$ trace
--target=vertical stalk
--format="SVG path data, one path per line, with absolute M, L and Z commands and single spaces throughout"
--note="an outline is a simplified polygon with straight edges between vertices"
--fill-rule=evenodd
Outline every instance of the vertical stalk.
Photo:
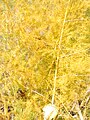
M 60 50 L 63 36 L 64 28 L 67 15 L 68 11 L 68 7 L 69 7 L 70 0 L 68 1 L 68 5 L 65 12 L 63 23 L 60 35 L 60 38 L 58 42 L 58 51 L 56 55 L 56 67 L 54 77 L 54 85 L 52 99 L 52 104 L 54 104 L 55 99 L 56 85 L 57 76 L 58 72 L 59 58 Z

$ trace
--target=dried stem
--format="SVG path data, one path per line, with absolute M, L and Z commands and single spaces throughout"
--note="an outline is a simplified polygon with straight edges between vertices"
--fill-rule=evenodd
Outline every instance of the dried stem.
M 52 104 L 54 104 L 55 95 L 56 87 L 56 82 L 58 70 L 59 61 L 59 57 L 61 45 L 63 36 L 64 28 L 67 15 L 69 3 L 70 3 L 70 0 L 68 1 L 68 5 L 66 9 L 64 18 L 62 27 L 60 35 L 60 37 L 58 45 L 58 51 L 56 55 L 56 67 L 54 77 L 54 85 L 52 99 Z M 55 48 L 56 48 L 56 47 L 55 46 Z
M 77 102 L 76 109 L 77 110 L 80 120 L 84 120 L 83 116 L 78 103 Z

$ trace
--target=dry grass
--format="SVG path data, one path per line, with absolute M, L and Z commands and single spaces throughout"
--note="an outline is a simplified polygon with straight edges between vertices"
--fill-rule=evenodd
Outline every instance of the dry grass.
M 54 1 L 46 0 L 16 0 L 18 1 L 12 0 L 1 0 L 0 9 L 1 16 L 0 17 L 0 78 L 0 119 L 13 120 L 43 120 L 43 116 L 42 109 L 46 104 L 50 103 L 54 103 L 58 107 L 59 111 L 57 120 L 72 120 L 74 119 L 70 112 L 73 108 L 73 110 L 78 116 L 78 112 L 76 108 L 77 107 L 72 107 L 77 103 L 78 100 L 82 100 L 83 105 L 85 108 L 83 109 L 79 106 L 82 114 L 85 119 L 90 120 L 89 106 L 90 102 L 86 105 L 86 101 L 90 94 L 90 93 L 86 94 L 86 93 L 90 88 L 90 62 L 89 64 L 90 58 L 90 36 L 89 38 L 90 30 L 90 24 L 89 26 L 90 18 L 90 9 L 89 4 L 90 4 L 89 0 L 52 0 Z M 75 119 L 78 120 L 79 116 Z

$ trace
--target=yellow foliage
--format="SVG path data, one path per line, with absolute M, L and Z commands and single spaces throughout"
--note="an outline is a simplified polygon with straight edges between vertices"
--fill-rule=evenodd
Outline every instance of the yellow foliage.
M 81 100 L 85 100 L 85 97 L 87 89 L 90 89 L 90 62 L 89 64 L 90 58 L 90 35 L 89 37 L 90 31 L 90 6 L 89 8 L 90 1 L 88 0 L 27 0 L 0 0 L 1 4 L 0 5 L 0 14 L 1 12 L 0 21 L 0 102 L 2 102 L 4 111 L 1 111 L 0 116 L 5 116 L 9 118 L 12 114 L 12 119 L 19 120 L 36 120 L 34 119 L 42 120 L 43 118 L 42 109 L 44 105 L 55 102 L 55 104 L 58 108 L 60 112 L 59 115 L 62 117 L 57 119 L 71 120 L 75 119 L 69 113 L 75 101 Z M 90 114 L 88 111 L 88 106 L 86 110 L 87 111 L 86 115 L 84 112 L 84 117 L 87 117 L 89 120 Z M 7 106 L 12 106 L 13 110 L 8 111 L 9 107 Z

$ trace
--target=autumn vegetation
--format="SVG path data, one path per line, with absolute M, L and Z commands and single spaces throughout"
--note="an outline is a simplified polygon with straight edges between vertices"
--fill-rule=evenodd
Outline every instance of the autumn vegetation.
M 0 0 L 0 120 L 43 120 L 43 114 L 42 110 L 44 106 L 51 103 L 56 105 L 58 109 L 58 115 L 56 120 L 90 120 L 90 1 L 88 0 Z

